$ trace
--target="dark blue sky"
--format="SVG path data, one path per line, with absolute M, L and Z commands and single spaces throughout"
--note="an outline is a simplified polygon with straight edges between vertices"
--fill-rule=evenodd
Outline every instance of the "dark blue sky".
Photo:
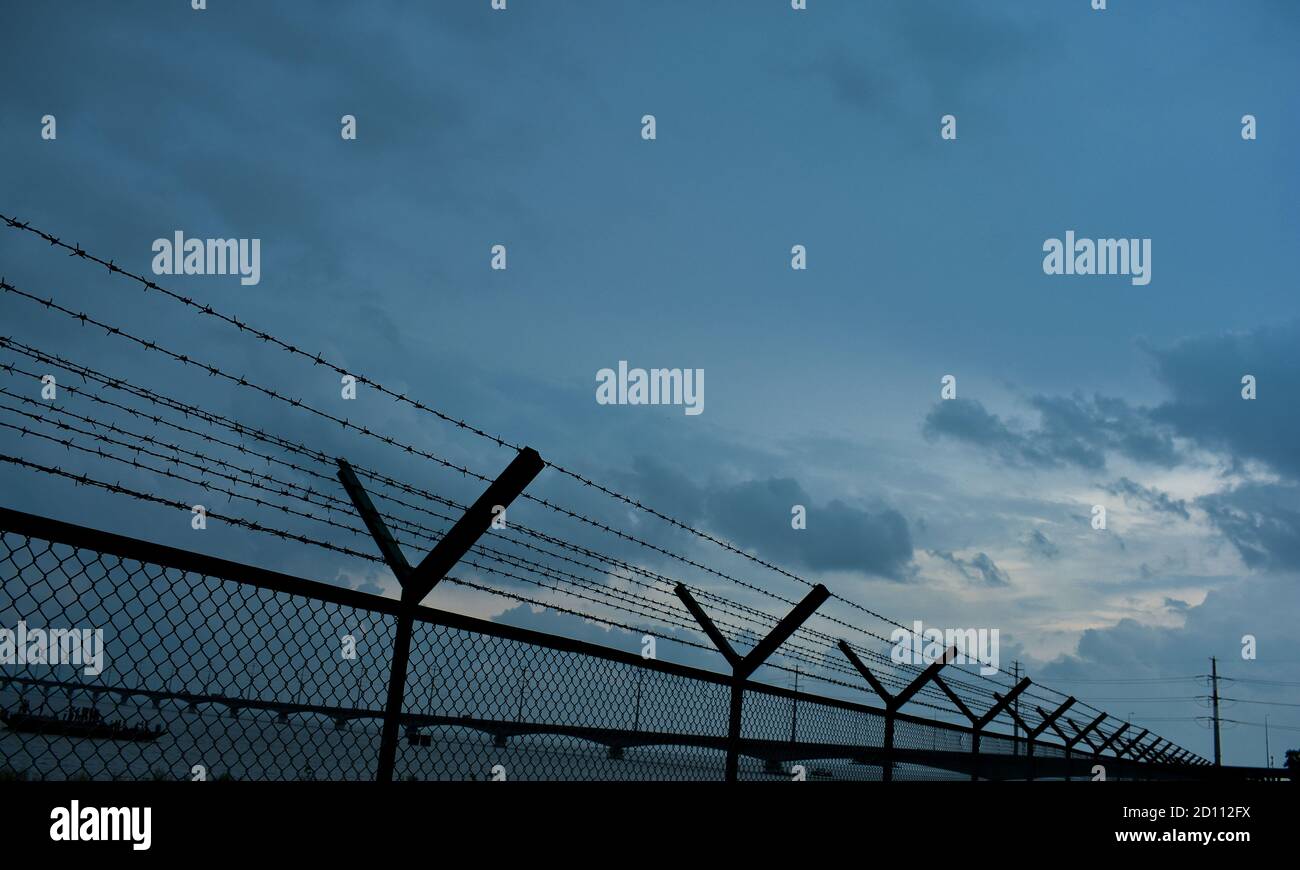
M 786 2 L 512 2 L 504 14 L 480 0 L 427 4 L 210 2 L 206 13 L 176 2 L 22 4 L 4 10 L 0 57 L 0 212 L 29 220 L 137 272 L 148 272 L 155 237 L 260 237 L 263 280 L 251 288 L 223 276 L 159 280 L 614 486 L 904 622 L 1000 628 L 1004 655 L 1080 698 L 1125 696 L 1125 684 L 1064 682 L 1202 674 L 1215 654 L 1234 677 L 1295 681 L 1300 649 L 1292 637 L 1300 562 L 1300 301 L 1295 292 L 1300 6 L 1286 0 L 1125 2 L 1095 13 L 1087 0 L 976 2 L 812 1 L 798 14 Z M 7 230 L 0 234 L 0 271 L 17 286 L 122 324 L 493 474 L 509 456 L 370 393 L 340 410 L 335 379 Z M 8 295 L 0 298 L 0 332 L 348 456 L 390 462 L 384 450 L 81 329 Z M 84 493 L 4 466 L 4 504 L 155 539 L 193 544 L 185 517 Z M 706 412 L 596 405 L 594 373 L 618 363 L 706 370 Z M 1042 242 L 1070 230 L 1082 236 L 1152 238 L 1152 281 L 1043 275 Z M 358 586 L 395 588 L 389 575 L 212 527 L 202 550 Z M 608 521 L 739 571 L 748 567 L 552 478 L 538 485 Z M 1194 722 L 1160 720 L 1205 714 L 1195 701 L 1097 704 L 1205 752 L 1208 735 Z M 432 602 L 493 617 L 554 624 L 504 600 L 448 588 Z M 391 470 L 465 496 L 473 487 L 412 460 L 392 456 Z M 1257 727 L 1227 732 L 1228 761 L 1258 764 L 1263 752 Z M 1300 725 L 1284 708 L 1239 704 L 1233 718 Z M 1236 697 L 1295 703 L 1295 690 L 1239 687 Z M 1144 684 L 1146 694 L 1203 695 L 1200 683 Z M 5 451 L 62 456 L 1 432 Z M 809 505 L 809 529 L 789 530 L 790 504 Z M 798 586 L 769 573 L 751 579 L 790 596 Z M 508 245 L 509 270 L 489 271 L 489 249 Z M 173 482 L 140 478 L 141 485 L 198 501 Z M 958 400 L 939 403 L 940 377 L 957 376 Z M 1259 637 L 1260 660 L 1240 659 L 1241 635 Z M 791 245 L 808 246 L 808 271 L 789 269 Z M 1241 375 L 1258 377 L 1259 399 L 1240 400 Z M 940 116 L 957 116 L 958 140 L 940 140 Z M 1091 505 L 1107 505 L 1108 530 L 1089 527 Z M 357 141 L 339 138 L 341 115 L 357 116 Z M 1240 117 L 1258 118 L 1258 140 L 1242 141 Z M 58 140 L 40 139 L 44 114 L 57 116 Z M 645 113 L 657 116 L 657 140 L 640 138 Z

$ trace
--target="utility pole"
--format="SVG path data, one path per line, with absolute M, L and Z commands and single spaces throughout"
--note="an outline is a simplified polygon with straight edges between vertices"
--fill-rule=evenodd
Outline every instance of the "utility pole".
M 1017 696 L 1014 702 L 1013 731 L 1013 755 L 1018 755 L 1019 741 L 1019 724 L 1020 720 L 1019 711 L 1019 697 Z M 1018 660 L 1013 661 L 1014 675 L 1015 682 L 1019 683 L 1020 672 Z
M 799 669 L 797 664 L 794 673 L 794 691 L 795 695 L 792 704 L 792 716 L 790 741 L 792 744 L 796 742 L 797 732 L 797 714 Z
M 637 672 L 635 697 L 634 718 L 634 731 L 639 731 L 640 711 L 642 671 L 639 668 Z
M 1266 767 L 1272 768 L 1272 761 L 1269 746 L 1268 723 L 1268 714 L 1265 714 L 1264 719 L 1265 742 L 1266 754 Z
M 1214 763 L 1216 767 L 1221 766 L 1220 720 L 1217 669 L 1217 660 L 1212 656 L 1212 691 L 1214 738 Z

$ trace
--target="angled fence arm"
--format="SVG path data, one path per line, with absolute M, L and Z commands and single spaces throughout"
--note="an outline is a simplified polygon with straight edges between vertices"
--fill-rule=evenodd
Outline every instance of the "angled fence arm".
M 1130 754 L 1136 745 L 1149 734 L 1149 729 L 1144 729 L 1135 738 L 1127 743 L 1122 750 L 1117 751 L 1117 757 L 1121 757 Z
M 1133 758 L 1134 761 L 1141 761 L 1154 751 L 1164 741 L 1158 737 L 1153 741 L 1141 749 Z M 1153 763 L 1159 760 L 1159 754 L 1157 751 L 1155 755 L 1152 759 Z
M 977 729 L 981 730 L 985 727 L 1023 692 L 1032 684 L 1030 678 L 1025 677 L 1004 697 L 995 693 L 996 702 L 976 723 Z
M 957 655 L 957 649 L 955 645 L 947 650 L 940 659 L 933 662 L 905 688 L 896 695 L 891 696 L 857 657 L 847 643 L 842 640 L 838 644 L 841 650 L 886 704 L 885 719 L 885 730 L 882 750 L 885 757 L 882 766 L 882 781 L 892 781 L 892 763 L 895 716 L 896 712 L 927 683 L 936 677 L 941 669 Z
M 779 646 L 813 614 L 830 596 L 829 590 L 823 584 L 816 584 L 805 596 L 740 662 L 740 679 L 746 679 L 774 653 Z
M 390 672 L 376 776 L 376 781 L 391 782 L 395 763 L 397 733 L 403 704 L 415 610 L 419 603 L 488 529 L 494 517 L 494 508 L 508 506 L 546 465 L 532 448 L 523 448 L 502 473 L 439 541 L 416 568 L 412 569 L 349 463 L 338 458 L 338 477 L 365 523 L 382 555 L 402 586 L 402 609 L 396 620 Z
M 491 526 L 497 508 L 504 509 L 525 489 L 546 465 L 535 449 L 524 447 L 502 472 L 466 511 L 412 572 L 409 581 L 418 602 L 440 581 Z
M 1131 726 L 1126 722 L 1106 739 L 1095 753 L 1099 756 L 1113 745 L 1116 739 L 1126 731 Z M 1120 757 L 1120 754 L 1117 750 L 1116 757 Z
M 837 646 L 854 667 L 864 678 L 888 708 L 893 706 L 893 697 L 883 685 L 862 662 L 849 645 L 841 639 Z
M 983 716 L 976 717 L 949 691 L 949 697 L 959 704 L 970 720 L 972 725 L 971 740 L 971 752 L 972 756 L 971 773 L 971 781 L 978 780 L 981 768 L 979 756 L 982 730 L 1030 685 L 1030 680 L 1026 676 L 1004 697 L 998 693 L 994 693 L 995 703 Z M 940 679 L 937 673 L 931 678 L 939 683 Z M 950 652 L 956 651 L 956 646 Z
M 1037 728 L 1031 728 L 1026 720 L 1022 717 L 1016 711 L 1014 707 L 1009 707 L 1006 711 L 1018 727 L 1026 732 L 1026 739 L 1027 743 L 1032 743 L 1034 739 L 1041 730 L 1041 727 Z M 995 698 L 1001 697 L 996 692 Z
M 1061 728 L 1056 720 L 1057 718 L 1054 714 L 1049 714 L 1040 707 L 1036 707 L 1036 709 L 1042 719 L 1042 724 L 1050 727 L 1057 735 L 1061 740 L 1064 745 L 1067 752 L 1069 751 L 1071 744 L 1071 740 Z
M 937 673 L 933 678 L 934 683 L 943 691 L 963 715 L 973 724 L 977 722 L 978 718 L 960 698 Z
M 339 458 L 337 475 L 344 488 L 379 549 L 381 554 L 401 585 L 405 589 L 411 570 L 409 564 L 382 518 L 350 465 L 346 460 Z
M 734 671 L 740 665 L 742 660 L 712 620 L 697 603 L 684 584 L 678 583 L 674 592 L 727 661 Z
M 955 644 L 945 651 L 941 657 L 933 662 L 917 677 L 895 697 L 894 702 L 895 709 L 900 708 L 917 693 L 941 671 L 943 667 L 953 660 L 959 651 Z
M 1042 718 L 1040 723 L 1032 733 L 1032 736 L 1036 738 L 1046 727 L 1050 726 L 1065 740 L 1064 734 L 1055 725 L 1057 719 L 1067 711 L 1077 700 L 1071 696 L 1054 711 L 1050 714 L 1046 714 L 1041 707 L 1035 707 Z
M 1079 728 L 1069 718 L 1063 715 L 1067 709 L 1075 703 L 1075 699 L 1071 696 L 1067 701 L 1050 714 L 1043 710 L 1041 706 L 1037 706 L 1036 710 L 1043 719 L 1042 724 L 1049 726 L 1062 742 L 1065 762 L 1065 777 L 1067 781 L 1071 780 L 1072 760 L 1075 745 L 1079 738 Z M 1072 739 L 1059 724 L 1063 719 L 1077 734 Z
M 1157 743 L 1154 750 L 1155 756 L 1153 760 L 1162 763 L 1169 763 L 1169 751 L 1173 745 L 1166 739 L 1162 738 Z
M 738 761 L 740 752 L 744 686 L 747 679 L 830 595 L 829 590 L 821 584 L 815 585 L 803 599 L 763 638 L 743 658 L 737 654 L 718 628 L 693 598 L 684 584 L 678 583 L 674 589 L 677 595 L 732 667 L 725 779 L 730 783 L 738 780 Z
M 1026 779 L 1030 781 L 1035 779 L 1036 768 L 1034 754 L 1036 738 L 1047 725 L 1047 722 L 1040 722 L 1038 726 L 1032 728 L 1025 719 L 1021 717 L 1014 706 L 1006 706 L 1005 710 L 1019 728 L 1025 731 L 1025 755 Z M 1003 696 L 999 693 L 994 693 L 994 699 L 1001 701 Z
M 1073 720 L 1066 716 L 1066 720 L 1077 733 L 1075 737 L 1070 741 L 1069 746 L 1071 749 L 1082 739 L 1088 746 L 1094 750 L 1094 754 L 1098 754 L 1099 751 L 1088 735 L 1094 730 L 1098 728 L 1107 717 L 1107 714 L 1101 713 L 1087 726 L 1084 729 L 1080 730 Z

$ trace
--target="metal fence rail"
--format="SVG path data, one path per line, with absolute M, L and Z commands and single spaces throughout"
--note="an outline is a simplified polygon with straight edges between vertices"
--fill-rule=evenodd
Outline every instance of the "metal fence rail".
M 0 508 L 0 627 L 49 642 L 51 629 L 102 630 L 102 663 L 29 661 L 0 668 L 0 706 L 11 720 L 0 735 L 0 778 L 103 779 L 370 780 L 376 775 L 396 626 L 403 607 L 398 601 Z M 415 610 L 393 778 L 424 780 L 514 779 L 721 779 L 726 765 L 731 677 L 569 639 L 422 607 Z M 808 780 L 880 780 L 887 765 L 895 779 L 1088 777 L 1095 758 L 1039 741 L 1028 759 L 1026 741 L 985 731 L 974 754 L 971 729 L 894 713 L 894 747 L 884 753 L 886 710 L 746 681 L 742 707 L 739 779 L 789 779 L 799 764 Z M 1205 776 L 1207 768 L 1106 758 L 1109 779 Z

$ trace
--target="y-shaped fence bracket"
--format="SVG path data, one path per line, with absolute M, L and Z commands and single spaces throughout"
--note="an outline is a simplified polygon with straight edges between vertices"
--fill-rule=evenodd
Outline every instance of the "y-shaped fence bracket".
M 1071 748 L 1076 745 L 1081 741 L 1085 743 L 1093 750 L 1095 756 L 1099 751 L 1096 744 L 1093 743 L 1090 735 L 1092 731 L 1097 730 L 1103 721 L 1108 718 L 1108 714 L 1101 713 L 1090 723 L 1085 728 L 1081 729 L 1078 726 L 1071 718 L 1066 717 L 1066 721 L 1076 733 L 1075 737 L 1071 739 Z
M 1104 741 L 1097 750 L 1096 754 L 1098 758 L 1108 749 L 1112 746 L 1117 739 L 1131 726 L 1126 722 L 1108 737 Z M 1122 757 L 1120 750 L 1115 750 L 1115 755 L 1117 758 Z
M 1164 742 L 1162 738 L 1158 737 L 1149 744 L 1141 749 L 1137 754 L 1133 756 L 1133 760 L 1137 762 L 1142 762 L 1148 755 L 1152 756 L 1149 763 L 1157 763 L 1160 759 L 1160 754 L 1156 749 Z
M 1065 717 L 1065 720 L 1076 733 L 1073 738 L 1066 738 L 1067 759 L 1073 752 L 1073 748 L 1081 741 L 1086 742 L 1096 755 L 1097 751 L 1096 745 L 1092 743 L 1089 734 L 1095 729 L 1106 719 L 1108 714 L 1102 712 L 1088 725 L 1082 729 L 1069 717 Z M 1067 772 L 1067 781 L 1071 778 Z
M 885 704 L 885 731 L 882 746 L 882 781 L 892 781 L 895 720 L 896 712 L 929 682 L 936 679 L 941 669 L 955 658 L 958 651 L 955 645 L 946 650 L 940 658 L 934 661 L 904 689 L 896 695 L 891 695 L 882 684 L 862 662 L 847 642 L 841 640 L 838 645 L 841 651 Z
M 530 448 L 524 448 L 415 568 L 411 567 L 350 465 L 343 459 L 338 459 L 338 477 L 402 588 L 401 612 L 397 620 L 376 781 L 391 782 L 395 759 L 398 728 L 403 700 L 415 610 L 423 599 L 489 528 L 496 514 L 510 504 L 546 465 L 539 454 Z
M 736 653 L 722 633 L 691 595 L 684 584 L 678 583 L 675 589 L 676 594 L 732 668 L 731 689 L 725 780 L 731 782 L 737 781 L 743 704 L 743 691 L 745 682 L 814 611 L 830 597 L 829 589 L 819 583 L 757 644 L 743 657 Z
M 995 704 L 982 716 L 976 716 L 938 674 L 933 679 L 959 710 L 971 722 L 972 728 L 971 750 L 972 758 L 972 768 L 971 777 L 972 781 L 977 780 L 979 772 L 979 749 L 982 731 L 994 718 L 1011 704 L 1032 683 L 1028 677 L 1023 678 L 1005 697 L 994 692 Z
M 1034 743 L 1042 732 L 1050 728 L 1057 733 L 1065 747 L 1066 779 L 1070 779 L 1070 748 L 1074 745 L 1057 724 L 1057 720 L 1068 710 L 1075 705 L 1075 698 L 1072 693 L 1063 703 L 1050 713 L 1039 706 L 1033 707 L 1039 714 L 1040 723 L 1033 728 L 1024 728 L 1030 737 L 1027 746 L 1030 763 L 1030 779 L 1034 779 Z
M 1126 755 L 1130 755 L 1137 744 L 1149 734 L 1149 729 L 1143 729 L 1137 736 L 1126 744 L 1122 750 L 1116 750 L 1117 757 L 1122 757 Z
M 1008 708 L 1008 712 L 1026 732 L 1027 779 L 1031 781 L 1035 778 L 1035 763 L 1034 750 L 1038 735 L 1050 726 L 1063 740 L 1067 739 L 1056 724 L 1056 720 L 1061 716 L 1077 701 L 1071 696 L 1050 714 L 1045 712 L 1041 707 L 1035 707 L 1040 717 L 1040 721 L 1038 725 L 1032 727 L 1015 712 L 1014 708 Z M 995 693 L 995 698 L 1002 698 L 999 694 Z M 1066 748 L 1067 758 L 1070 751 Z

